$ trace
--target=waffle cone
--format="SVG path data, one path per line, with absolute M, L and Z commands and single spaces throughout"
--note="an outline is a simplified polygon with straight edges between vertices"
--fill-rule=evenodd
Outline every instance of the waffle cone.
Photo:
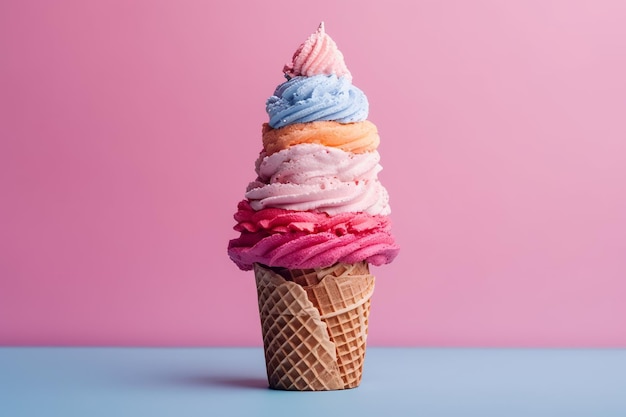
M 360 384 L 365 353 L 370 300 L 374 287 L 374 276 L 370 274 L 367 262 L 354 264 L 339 264 L 326 268 L 299 270 L 292 270 L 281 268 L 269 268 L 258 264 L 254 266 L 258 295 L 268 380 L 271 388 L 289 390 L 332 390 L 356 387 Z

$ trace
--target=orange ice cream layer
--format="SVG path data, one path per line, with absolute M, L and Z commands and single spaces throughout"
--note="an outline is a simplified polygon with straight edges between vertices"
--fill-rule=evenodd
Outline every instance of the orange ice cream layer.
M 348 152 L 361 153 L 372 151 L 378 147 L 380 140 L 376 126 L 371 122 L 366 120 L 361 122 L 349 123 L 340 123 L 333 121 L 317 121 L 313 123 L 296 123 L 277 129 L 271 128 L 267 123 L 263 124 L 263 144 L 265 152 L 269 155 L 299 144 L 320 144 L 325 146 L 338 148 Z

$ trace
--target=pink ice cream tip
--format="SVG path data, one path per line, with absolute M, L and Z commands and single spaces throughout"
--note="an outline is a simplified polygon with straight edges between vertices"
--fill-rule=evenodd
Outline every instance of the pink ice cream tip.
M 292 62 L 285 65 L 283 71 L 288 78 L 292 78 L 296 76 L 311 76 L 324 74 L 329 75 L 334 74 L 338 77 L 344 76 L 351 80 L 352 77 L 345 63 L 343 55 L 339 50 L 335 42 L 325 31 L 324 23 L 322 22 L 315 33 L 314 33 L 302 44 L 299 47 L 293 55 Z

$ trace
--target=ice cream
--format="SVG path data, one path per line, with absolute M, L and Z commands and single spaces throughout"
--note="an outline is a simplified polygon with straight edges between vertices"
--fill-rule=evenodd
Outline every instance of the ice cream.
M 372 215 L 387 215 L 390 211 L 387 192 L 377 179 L 377 174 L 382 168 L 379 164 L 379 154 L 375 151 L 358 154 L 348 153 L 339 149 L 315 144 L 301 144 L 267 156 L 262 153 L 257 162 L 257 180 L 249 184 L 245 196 L 254 210 L 272 207 L 302 211 L 313 210 L 325 212 L 331 215 L 346 212 L 365 212 Z
M 335 74 L 328 75 L 322 74 L 310 77 L 298 76 L 278 86 L 273 95 L 267 100 L 266 111 L 270 117 L 269 125 L 276 129 L 295 123 L 300 123 L 330 120 L 342 123 L 358 122 L 367 119 L 369 104 L 365 95 L 361 90 L 351 84 L 349 80 L 343 77 L 339 78 Z
M 344 213 L 332 216 L 322 213 L 294 211 L 279 209 L 263 209 L 255 212 L 246 201 L 241 201 L 236 217 L 239 221 L 236 229 L 242 232 L 242 236 L 231 244 L 230 250 L 231 258 L 241 269 L 248 270 L 252 269 L 254 263 L 277 265 L 291 269 L 302 269 L 315 268 L 319 265 L 333 265 L 340 262 L 349 264 L 364 261 L 378 266 L 389 262 L 396 256 L 397 248 L 390 233 L 390 223 L 386 216 L 374 216 L 363 213 Z
M 320 74 L 334 74 L 338 77 L 343 77 L 351 81 L 352 77 L 344 61 L 343 55 L 339 50 L 335 42 L 325 32 L 324 22 L 322 22 L 315 33 L 312 34 L 296 51 L 293 56 L 291 63 L 287 63 L 283 69 L 284 74 L 289 78 L 296 76 L 312 76 Z
M 361 153 L 375 150 L 378 146 L 380 141 L 376 126 L 372 122 L 366 121 L 345 124 L 333 121 L 318 121 L 314 123 L 297 123 L 286 126 L 280 129 L 273 129 L 267 123 L 263 125 L 263 146 L 267 156 L 274 153 L 298 144 L 315 143 L 330 147 L 335 147 L 351 153 Z
M 264 340 L 268 380 L 273 388 L 303 390 L 352 388 L 360 384 L 370 299 L 375 279 L 369 272 L 369 264 L 379 266 L 393 261 L 399 250 L 391 233 L 389 195 L 377 177 L 382 168 L 377 150 L 380 139 L 376 126 L 368 119 L 369 105 L 366 95 L 353 84 L 342 54 L 322 25 L 301 45 L 283 70 L 287 80 L 278 86 L 265 105 L 269 120 L 262 127 L 263 148 L 255 164 L 257 178 L 250 182 L 234 216 L 237 223 L 234 228 L 241 235 L 229 242 L 228 255 L 241 270 L 255 270 Z

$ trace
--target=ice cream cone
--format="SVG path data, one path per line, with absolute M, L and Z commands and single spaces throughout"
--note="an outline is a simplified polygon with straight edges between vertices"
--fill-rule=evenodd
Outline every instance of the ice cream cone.
M 268 379 L 271 388 L 289 390 L 332 390 L 356 387 L 360 384 L 365 353 L 370 300 L 374 287 L 374 276 L 370 274 L 367 262 L 361 262 L 354 264 L 337 264 L 332 267 L 302 270 L 293 270 L 282 268 L 269 268 L 258 264 L 254 265 L 257 286 Z
M 278 85 L 264 104 L 269 119 L 262 129 L 263 147 L 255 163 L 256 178 L 246 186 L 245 199 L 238 204 L 235 229 L 241 235 L 228 243 L 228 255 L 242 271 L 254 270 L 255 274 L 268 380 L 270 388 L 286 390 L 337 390 L 358 387 L 361 381 L 365 355 L 370 304 L 375 278 L 369 271 L 369 265 L 378 266 L 392 262 L 399 250 L 391 233 L 389 195 L 377 177 L 382 167 L 377 149 L 380 139 L 376 126 L 368 120 L 369 102 L 364 92 L 354 85 L 342 54 L 322 25 L 298 49 L 282 70 L 287 80 Z

